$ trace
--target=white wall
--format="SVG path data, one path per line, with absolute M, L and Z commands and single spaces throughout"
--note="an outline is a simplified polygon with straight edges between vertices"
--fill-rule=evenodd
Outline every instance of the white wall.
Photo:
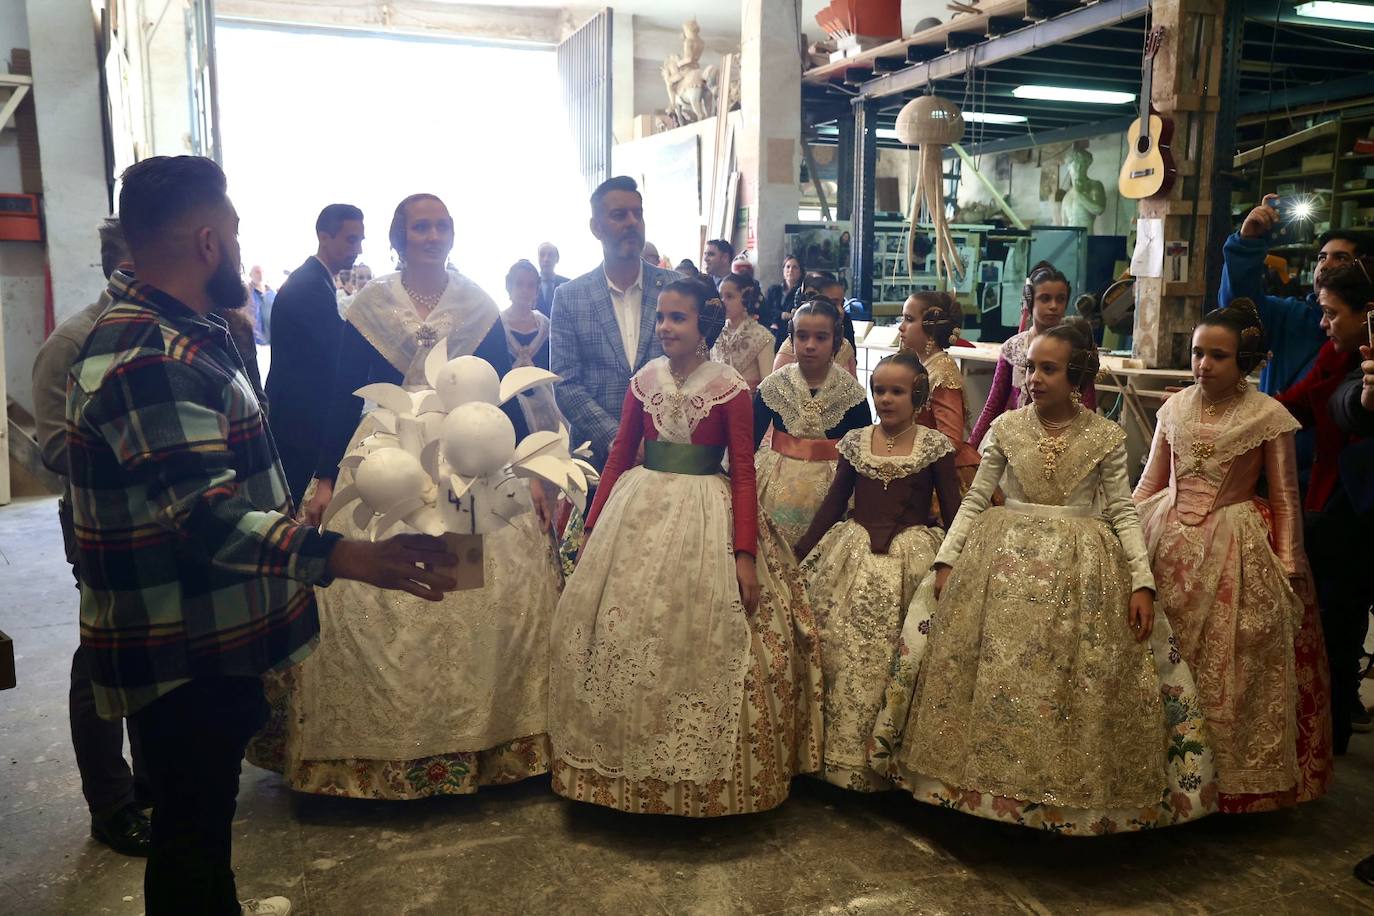
M 37 243 L 0 241 L 0 300 L 3 304 L 3 322 L 5 381 L 7 394 L 29 409 L 32 403 L 30 374 L 33 356 L 42 338 L 44 302 L 43 259 L 44 245 Z M 9 71 L 11 49 L 28 47 L 27 15 L 24 0 L 0 0 L 0 67 Z M 12 128 L 0 133 L 0 192 L 22 193 L 17 132 Z

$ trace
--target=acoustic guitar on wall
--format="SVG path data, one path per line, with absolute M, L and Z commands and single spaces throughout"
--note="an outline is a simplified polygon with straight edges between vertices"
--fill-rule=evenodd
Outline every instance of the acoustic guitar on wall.
M 1160 26 L 1153 29 L 1148 38 L 1144 55 L 1142 84 L 1139 105 L 1139 115 L 1131 124 L 1127 135 L 1131 142 L 1119 175 L 1118 186 L 1122 198 L 1143 199 L 1167 194 L 1173 186 L 1177 171 L 1170 147 L 1175 126 L 1171 120 L 1158 114 L 1151 104 L 1153 62 L 1163 37 L 1164 27 Z

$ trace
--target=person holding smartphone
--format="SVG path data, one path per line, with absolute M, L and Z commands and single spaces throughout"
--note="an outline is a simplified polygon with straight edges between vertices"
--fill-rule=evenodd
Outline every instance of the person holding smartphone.
M 1239 230 L 1228 238 L 1224 246 L 1224 265 L 1218 305 L 1226 308 L 1234 298 L 1248 298 L 1256 303 L 1262 322 L 1269 331 L 1274 353 L 1261 372 L 1260 389 L 1267 394 L 1277 394 L 1305 377 L 1311 369 L 1325 339 L 1321 324 L 1322 316 L 1317 300 L 1317 285 L 1323 273 L 1331 267 L 1351 264 L 1355 258 L 1369 256 L 1374 250 L 1368 235 L 1345 229 L 1330 229 L 1318 238 L 1319 249 L 1313 279 L 1313 292 L 1302 298 L 1267 295 L 1265 287 L 1265 257 L 1272 245 L 1272 234 L 1287 221 L 1278 195 L 1267 194 L 1259 206 L 1250 211 Z
M 1369 608 L 1374 599 L 1374 581 L 1367 575 L 1367 528 L 1374 519 L 1374 453 L 1374 413 L 1366 405 L 1363 365 L 1370 358 L 1370 313 L 1374 308 L 1374 260 L 1363 258 L 1320 272 L 1317 282 L 1322 327 L 1328 338 L 1317 355 L 1310 374 L 1276 397 L 1315 438 L 1315 453 L 1304 505 L 1306 520 L 1304 537 L 1314 574 L 1332 680 L 1333 746 L 1336 754 L 1345 753 L 1353 730 L 1370 731 L 1370 716 L 1359 700 L 1359 660 L 1365 638 Z

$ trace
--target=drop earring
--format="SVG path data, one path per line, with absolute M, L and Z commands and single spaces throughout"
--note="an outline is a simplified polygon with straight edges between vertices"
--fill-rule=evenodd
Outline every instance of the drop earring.
M 1071 400 L 1075 408 L 1081 407 L 1082 398 L 1082 394 L 1080 390 L 1074 389 L 1071 394 Z
M 1243 394 L 1249 389 L 1249 383 L 1246 377 L 1242 376 L 1236 385 L 1236 390 L 1238 394 Z
M 700 338 L 696 350 L 696 354 L 699 358 L 706 359 L 709 355 L 709 351 L 704 338 Z

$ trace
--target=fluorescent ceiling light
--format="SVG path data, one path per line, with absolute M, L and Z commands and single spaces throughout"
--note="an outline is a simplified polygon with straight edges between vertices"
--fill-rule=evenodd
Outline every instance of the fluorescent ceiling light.
M 1100 104 L 1127 104 L 1135 101 L 1135 94 L 1126 92 L 1030 84 L 1018 86 L 1012 92 L 1013 96 L 1024 99 L 1077 102 Z
M 992 113 L 982 112 L 963 112 L 963 121 L 968 122 L 1007 125 L 1024 123 L 1028 120 L 1026 116 L 1017 114 Z M 878 137 L 882 139 L 900 139 L 896 131 L 888 128 L 879 128 L 877 132 Z
M 963 119 L 967 122 L 997 124 L 1015 124 L 1024 123 L 1028 120 L 1025 115 L 987 112 L 963 112 Z
M 1336 0 L 1312 0 L 1296 6 L 1295 11 L 1297 15 L 1310 18 L 1374 24 L 1374 6 Z

